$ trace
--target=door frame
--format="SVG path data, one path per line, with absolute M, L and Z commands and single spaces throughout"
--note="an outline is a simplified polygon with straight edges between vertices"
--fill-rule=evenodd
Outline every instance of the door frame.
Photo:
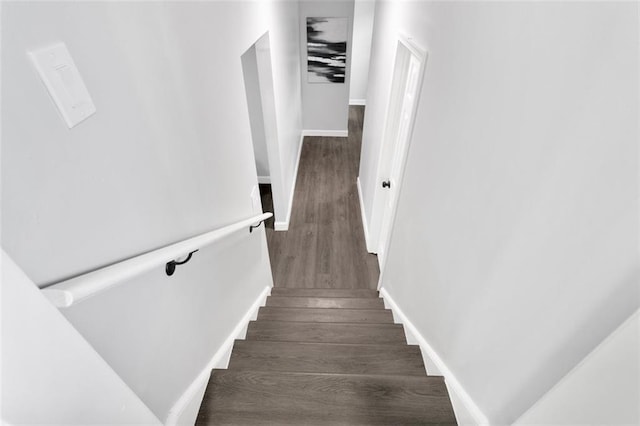
M 386 121 L 379 155 L 378 170 L 376 175 L 374 201 L 378 211 L 376 246 L 380 271 L 378 288 L 381 287 L 388 256 L 388 251 L 392 236 L 408 154 L 411 145 L 416 115 L 419 104 L 428 56 L 428 51 L 422 48 L 410 37 L 400 34 L 397 39 L 396 48 L 389 100 L 386 111 Z M 402 109 L 409 69 L 412 56 L 417 59 L 419 66 L 416 86 L 406 139 L 403 143 L 396 144 L 394 138 L 397 134 L 398 122 Z M 397 155 L 399 166 L 396 197 L 392 201 L 391 205 L 387 206 L 388 191 L 382 188 L 381 183 L 389 178 Z M 396 152 L 396 147 L 401 150 Z
M 255 72 L 257 79 L 258 93 L 247 93 L 248 89 L 245 82 L 245 91 L 247 95 L 247 103 L 251 102 L 249 96 L 254 97 L 254 101 L 259 102 L 262 116 L 258 117 L 249 117 L 250 120 L 258 120 L 264 133 L 270 176 L 270 182 L 272 195 L 274 222 L 283 221 L 287 216 L 285 189 L 277 124 L 274 83 L 271 57 L 270 34 L 266 30 L 245 52 L 242 56 L 249 55 L 254 55 L 256 67 Z M 242 61 L 243 73 L 243 78 L 247 78 L 246 62 Z

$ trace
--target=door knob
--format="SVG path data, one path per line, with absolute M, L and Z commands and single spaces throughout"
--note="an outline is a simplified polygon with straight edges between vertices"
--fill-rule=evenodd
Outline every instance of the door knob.
M 387 180 L 382 182 L 382 187 L 385 188 L 389 188 L 391 187 L 391 183 L 390 180 Z

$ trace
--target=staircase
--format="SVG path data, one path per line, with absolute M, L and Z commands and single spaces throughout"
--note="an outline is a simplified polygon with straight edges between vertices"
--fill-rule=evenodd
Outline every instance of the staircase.
M 366 424 L 396 425 L 417 424 L 457 424 L 443 379 L 438 376 L 427 376 L 419 347 L 407 345 L 402 325 L 394 324 L 391 311 L 387 310 L 375 290 L 300 289 L 273 288 L 265 306 L 260 309 L 257 320 L 250 323 L 245 340 L 235 342 L 228 369 L 213 371 L 196 421 L 196 425 L 239 425 L 262 424 L 280 425 L 341 424 L 345 425 Z

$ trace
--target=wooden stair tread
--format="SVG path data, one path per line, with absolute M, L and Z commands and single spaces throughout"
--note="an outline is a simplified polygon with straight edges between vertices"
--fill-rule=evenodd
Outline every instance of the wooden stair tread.
M 427 377 L 335 374 L 319 374 L 280 372 L 214 370 L 198 415 L 196 425 L 215 424 L 433 424 L 455 424 L 455 417 L 450 404 L 446 387 L 441 377 Z
M 266 306 L 283 307 L 323 308 L 336 308 L 359 309 L 384 309 L 384 304 L 382 299 L 378 298 L 356 298 L 350 297 L 346 298 L 332 297 L 309 297 L 287 296 L 271 296 L 267 299 Z
M 237 370 L 242 369 L 268 371 L 312 372 L 321 373 L 385 374 L 425 376 L 426 372 L 419 347 L 414 345 L 331 344 L 325 343 L 307 343 L 236 340 L 229 364 L 229 370 Z
M 379 294 L 377 290 L 361 289 L 322 289 L 312 288 L 301 289 L 295 288 L 273 287 L 271 290 L 271 296 L 283 296 L 306 297 L 338 297 L 347 298 L 351 297 L 358 298 L 378 298 Z
M 351 162 L 357 172 L 357 155 L 361 123 L 354 126 L 350 117 L 349 129 L 354 127 L 353 156 L 327 156 L 326 148 L 333 138 L 318 137 L 305 140 L 300 169 L 307 170 L 306 181 L 313 187 L 320 183 L 319 191 L 303 191 L 307 206 L 299 210 L 298 231 L 283 233 L 267 232 L 274 281 L 284 287 L 273 287 L 265 306 L 259 309 L 257 319 L 247 326 L 246 341 L 236 341 L 229 362 L 229 370 L 213 370 L 201 405 L 196 425 L 362 425 L 457 424 L 443 378 L 427 376 L 419 347 L 407 345 L 403 326 L 394 323 L 392 312 L 384 308 L 384 302 L 377 291 L 367 288 L 379 279 L 377 261 L 364 250 L 355 183 L 336 172 L 350 169 L 341 166 Z M 333 178 L 333 190 L 324 184 L 327 176 Z M 353 287 L 348 289 L 304 287 L 324 287 L 342 285 Z M 342 164 L 336 169 L 336 159 Z
M 406 340 L 403 327 L 399 324 L 374 324 L 340 323 L 299 322 L 277 321 L 251 321 L 247 331 L 246 340 L 290 341 L 297 342 L 371 344 L 397 344 L 402 345 L 406 344 Z
M 391 310 L 381 309 L 341 309 L 319 308 L 301 308 L 279 307 L 266 306 L 259 309 L 257 320 L 260 321 L 265 320 L 305 322 L 342 322 L 365 323 L 393 323 L 393 316 Z
M 350 291 L 327 289 L 278 289 L 274 288 L 264 307 L 259 308 L 257 320 L 249 323 L 245 340 L 236 340 L 229 363 L 229 370 L 213 370 L 201 405 L 196 425 L 352 425 L 429 424 L 456 425 L 455 415 L 442 377 L 427 376 L 419 346 L 407 346 L 403 325 L 393 323 L 393 316 L 375 291 Z

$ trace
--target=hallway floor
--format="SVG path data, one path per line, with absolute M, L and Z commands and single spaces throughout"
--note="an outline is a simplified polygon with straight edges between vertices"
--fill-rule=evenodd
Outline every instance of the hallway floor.
M 350 107 L 349 138 L 306 137 L 303 144 L 289 230 L 274 232 L 272 219 L 266 223 L 267 239 L 275 285 L 255 319 L 249 322 L 244 340 L 235 341 L 228 368 L 213 370 L 199 410 L 196 425 L 272 425 L 293 424 L 322 425 L 332 424 L 349 425 L 406 425 L 425 424 L 456 425 L 456 420 L 443 376 L 427 376 L 420 346 L 407 344 L 403 325 L 395 323 L 393 314 L 375 289 L 379 274 L 377 257 L 366 252 L 356 184 L 364 107 Z M 264 211 L 272 210 L 269 185 L 261 187 Z
M 274 232 L 272 220 L 267 223 L 267 238 L 275 286 L 291 288 L 347 288 L 376 289 L 379 273 L 377 257 L 367 252 L 365 243 L 356 183 L 359 165 L 364 106 L 351 106 L 349 110 L 349 138 L 321 137 L 305 137 L 303 144 L 293 203 L 289 230 Z M 261 185 L 264 211 L 272 211 L 269 187 Z

